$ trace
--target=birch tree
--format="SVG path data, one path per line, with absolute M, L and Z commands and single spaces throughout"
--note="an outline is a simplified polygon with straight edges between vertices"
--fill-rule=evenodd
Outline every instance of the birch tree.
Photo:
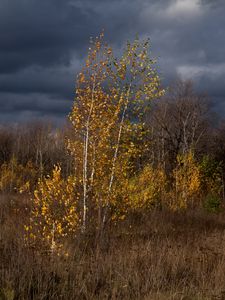
M 67 139 L 67 146 L 75 162 L 75 175 L 81 184 L 82 194 L 81 200 L 82 204 L 82 229 L 86 230 L 90 208 L 97 208 L 98 216 L 98 227 L 103 226 L 110 218 L 110 212 L 117 180 L 121 180 L 121 174 L 127 176 L 132 167 L 129 157 L 139 154 L 137 148 L 130 137 L 134 128 L 140 137 L 143 133 L 145 125 L 143 116 L 148 109 L 151 100 L 159 98 L 163 93 L 160 84 L 160 80 L 154 67 L 155 63 L 149 56 L 149 41 L 142 41 L 136 40 L 132 43 L 128 42 L 120 58 L 115 58 L 112 48 L 105 43 L 102 34 L 91 43 L 85 65 L 77 77 L 76 94 L 73 107 L 69 117 L 73 128 L 74 136 Z

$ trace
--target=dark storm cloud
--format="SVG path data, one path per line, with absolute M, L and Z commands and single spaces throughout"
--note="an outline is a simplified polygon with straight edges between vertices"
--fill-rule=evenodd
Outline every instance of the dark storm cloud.
M 225 107 L 222 103 L 225 99 L 225 55 L 225 18 L 225 4 L 224 0 L 102 0 L 47 0 L 43 1 L 33 0 L 0 0 L 0 100 L 1 106 L 0 121 L 20 120 L 40 116 L 52 116 L 56 118 L 64 118 L 68 112 L 73 100 L 75 76 L 82 64 L 86 53 L 90 36 L 96 36 L 104 27 L 107 40 L 119 51 L 125 41 L 134 38 L 137 33 L 142 37 L 148 36 L 151 40 L 153 56 L 159 57 L 159 68 L 165 83 L 169 82 L 178 76 L 185 78 L 193 78 L 199 89 L 204 90 L 218 103 L 218 107 Z
M 81 57 L 83 53 L 84 47 L 88 42 L 91 35 L 96 34 L 105 27 L 114 28 L 117 35 L 120 33 L 116 31 L 121 26 L 126 25 L 126 18 L 123 18 L 124 10 L 127 9 L 128 14 L 133 12 L 128 9 L 131 5 L 125 2 L 117 2 L 118 6 L 112 5 L 110 1 L 90 1 L 49 0 L 42 1 L 34 0 L 0 0 L 0 34 L 1 40 L 0 55 L 0 72 L 4 73 L 17 71 L 27 66 L 35 65 L 48 67 L 47 66 L 62 64 L 69 65 L 71 56 L 74 51 Z M 116 15 L 119 22 L 115 20 Z
M 85 14 L 81 8 L 70 5 L 68 0 L 47 0 L 43 1 L 31 0 L 10 0 L 1 0 L 0 9 L 0 29 L 1 45 L 0 52 L 1 56 L 0 63 L 0 72 L 14 72 L 27 66 L 34 65 L 47 66 L 55 64 L 69 64 L 70 60 L 70 52 L 75 46 L 78 50 L 89 35 L 87 24 L 92 25 L 89 14 Z
M 24 94 L 32 93 L 53 94 L 56 96 L 66 97 L 71 97 L 70 89 L 74 82 L 74 74 L 67 68 L 63 67 L 59 68 L 55 67 L 49 67 L 45 69 L 38 67 L 34 67 L 28 68 L 12 74 L 0 74 L 0 82 L 1 92 L 7 93 Z M 73 67 L 76 68 L 76 66 Z
M 36 93 L 32 93 L 28 95 L 6 93 L 2 93 L 1 98 L 2 96 L 1 115 L 1 121 L 4 123 L 9 121 L 13 123 L 22 122 L 26 121 L 30 119 L 42 119 L 47 120 L 54 123 L 59 124 L 65 121 L 65 117 L 69 110 L 71 105 L 71 103 L 63 98 L 60 99 L 59 97 L 49 96 L 44 94 Z

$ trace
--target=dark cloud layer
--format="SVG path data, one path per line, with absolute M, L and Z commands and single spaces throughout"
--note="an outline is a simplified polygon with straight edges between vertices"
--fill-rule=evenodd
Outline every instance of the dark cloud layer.
M 191 78 L 196 82 L 197 88 L 208 93 L 220 111 L 225 112 L 225 0 L 76 0 L 47 0 L 43 1 L 33 0 L 0 0 L 0 101 L 1 105 L 0 122 L 16 122 L 38 117 L 50 117 L 56 120 L 63 120 L 70 109 L 73 99 L 75 76 L 82 64 L 88 45 L 89 37 L 97 35 L 104 27 L 107 39 L 118 51 L 127 39 L 133 39 L 137 33 L 142 37 L 150 36 L 153 55 L 159 58 L 159 69 L 166 84 L 179 76 L 184 79 Z

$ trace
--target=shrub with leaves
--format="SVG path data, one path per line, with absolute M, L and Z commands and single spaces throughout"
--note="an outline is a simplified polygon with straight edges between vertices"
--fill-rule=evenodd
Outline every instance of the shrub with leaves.
M 164 171 L 160 168 L 156 168 L 154 169 L 151 165 L 147 165 L 139 175 L 134 177 L 129 180 L 128 191 L 129 196 L 128 199 L 128 206 L 132 209 L 148 209 L 154 206 L 161 206 L 161 201 L 163 198 L 165 191 L 166 179 Z
M 201 176 L 201 183 L 203 191 L 203 193 L 207 193 L 217 195 L 218 197 L 222 196 L 223 192 L 224 192 L 223 173 L 222 167 L 221 163 L 208 156 L 204 156 L 200 164 Z
M 31 212 L 30 224 L 25 226 L 25 230 L 27 234 L 28 241 L 33 242 L 38 241 L 38 242 L 42 241 L 44 245 L 51 249 L 52 251 L 61 246 L 63 241 L 63 239 L 76 232 L 79 223 L 79 219 L 77 209 L 77 201 L 75 191 L 75 181 L 73 177 L 68 177 L 67 179 L 63 179 L 61 175 L 61 169 L 59 166 L 55 166 L 51 177 L 46 177 L 43 181 L 39 180 L 37 188 L 34 192 L 33 201 L 33 208 Z
M 21 193 L 25 192 L 29 192 L 33 190 L 36 184 L 38 171 L 31 161 L 28 161 L 26 165 L 23 165 L 19 163 L 15 157 L 14 157 L 7 163 L 3 163 L 0 168 L 0 191 L 5 192 L 17 192 Z
M 193 200 L 198 198 L 200 192 L 201 182 L 201 175 L 200 168 L 199 164 L 195 160 L 193 152 L 189 151 L 190 152 L 177 156 L 177 165 L 173 172 L 173 176 L 174 184 L 173 189 L 170 195 L 171 200 L 170 203 L 170 208 L 174 210 L 185 209 L 190 205 L 194 204 Z
M 206 210 L 207 211 L 213 213 L 217 213 L 221 211 L 221 200 L 219 196 L 214 193 L 208 193 L 204 201 L 203 205 Z

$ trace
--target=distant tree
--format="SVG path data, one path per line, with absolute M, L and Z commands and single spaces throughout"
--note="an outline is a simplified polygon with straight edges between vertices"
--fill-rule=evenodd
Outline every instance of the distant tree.
M 205 96 L 197 93 L 194 91 L 192 82 L 188 81 L 177 81 L 168 91 L 164 98 L 156 104 L 155 110 L 149 114 L 149 136 L 151 143 L 151 153 L 149 154 L 154 162 L 163 165 L 170 172 L 176 163 L 177 155 L 187 153 L 191 150 L 195 150 L 195 154 L 202 151 L 202 145 L 209 125 L 208 124 L 209 116 L 208 111 L 207 100 Z

